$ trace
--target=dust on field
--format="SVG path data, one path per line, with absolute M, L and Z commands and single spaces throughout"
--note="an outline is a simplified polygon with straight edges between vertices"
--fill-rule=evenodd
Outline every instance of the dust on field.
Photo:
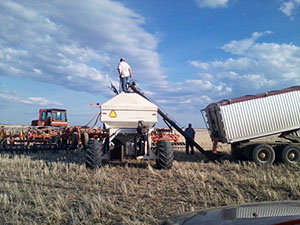
M 233 163 L 226 161 L 219 163 L 204 163 L 199 152 L 193 156 L 184 154 L 184 148 L 176 150 L 174 166 L 171 170 L 155 170 L 153 162 L 139 161 L 130 161 L 125 164 L 114 162 L 96 170 L 86 170 L 84 163 L 84 152 L 73 152 L 61 151 L 57 153 L 45 152 L 19 154 L 1 153 L 0 158 L 0 224 L 132 224 L 136 225 L 147 224 L 158 224 L 170 215 L 211 207 L 244 203 L 267 201 L 288 200 L 300 200 L 300 166 L 277 165 L 271 166 L 259 166 L 251 162 Z M 206 132 L 197 132 L 197 136 L 201 137 L 198 143 L 206 149 L 211 149 L 211 143 Z M 223 148 L 228 150 L 228 145 Z

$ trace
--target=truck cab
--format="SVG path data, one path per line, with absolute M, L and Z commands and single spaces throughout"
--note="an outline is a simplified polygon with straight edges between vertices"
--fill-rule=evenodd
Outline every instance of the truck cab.
M 64 127 L 68 126 L 67 117 L 67 113 L 65 109 L 40 109 L 39 114 L 39 119 L 37 120 L 33 120 L 31 124 L 33 126 L 64 126 Z

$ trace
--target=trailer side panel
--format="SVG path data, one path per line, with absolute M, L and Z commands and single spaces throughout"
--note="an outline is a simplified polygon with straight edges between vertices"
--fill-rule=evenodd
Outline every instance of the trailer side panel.
M 279 91 L 276 93 L 261 95 L 247 99 L 236 101 L 231 104 L 229 100 L 227 104 L 222 101 L 214 104 L 210 104 L 205 110 L 207 117 L 212 140 L 216 140 L 225 143 L 233 143 L 243 141 L 293 130 L 300 129 L 300 91 L 298 87 L 290 89 L 288 91 Z

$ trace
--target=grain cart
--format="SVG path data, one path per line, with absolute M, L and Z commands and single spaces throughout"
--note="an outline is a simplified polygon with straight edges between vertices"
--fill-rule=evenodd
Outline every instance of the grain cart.
M 152 159 L 156 160 L 157 168 L 162 169 L 166 169 L 171 168 L 173 161 L 173 151 L 170 141 L 158 140 L 154 149 L 153 142 L 151 139 L 151 135 L 155 128 L 154 127 L 158 120 L 158 109 L 156 105 L 135 93 L 126 93 L 122 92 L 105 103 L 101 105 L 101 120 L 104 125 L 107 136 L 99 139 L 89 139 L 86 151 L 86 164 L 87 168 L 95 168 L 102 165 L 109 160 L 117 159 L 122 161 L 126 159 Z
M 211 138 L 214 144 L 215 150 L 218 142 L 231 144 L 232 155 L 238 159 L 251 159 L 255 162 L 263 164 L 271 164 L 277 159 L 288 164 L 296 164 L 300 162 L 300 149 L 299 145 L 300 141 L 299 135 L 297 131 L 300 127 L 300 86 L 294 86 L 283 90 L 267 92 L 262 94 L 246 96 L 225 100 L 210 104 L 201 112 L 207 123 Z M 276 135 L 279 137 L 272 141 L 273 137 L 268 138 L 272 135 Z M 269 137 L 264 139 L 257 139 L 262 137 Z

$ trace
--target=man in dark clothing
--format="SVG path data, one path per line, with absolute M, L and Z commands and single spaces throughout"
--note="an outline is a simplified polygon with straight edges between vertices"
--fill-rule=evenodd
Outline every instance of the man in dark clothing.
M 188 128 L 185 129 L 185 133 L 190 139 L 194 140 L 195 136 L 195 132 L 193 128 L 192 129 L 192 125 L 190 122 L 188 125 Z M 194 147 L 191 141 L 187 139 L 186 140 L 186 154 L 189 154 L 189 147 L 191 147 L 191 154 L 194 155 Z

